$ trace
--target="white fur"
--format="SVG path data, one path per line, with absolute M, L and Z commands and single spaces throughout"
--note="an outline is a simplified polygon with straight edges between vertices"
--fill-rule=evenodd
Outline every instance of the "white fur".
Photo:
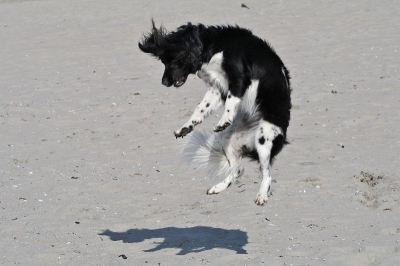
M 217 125 L 217 127 L 213 130 L 215 130 L 219 127 L 225 127 L 225 124 L 232 124 L 234 118 L 237 112 L 238 107 L 240 102 L 241 102 L 241 99 L 232 95 L 231 94 L 229 91 L 225 102 L 225 108 L 224 113 L 221 118 Z
M 258 154 L 263 178 L 258 192 L 255 201 L 258 205 L 262 205 L 267 202 L 268 198 L 267 194 L 270 188 L 272 178 L 270 174 L 270 158 L 273 141 L 282 131 L 280 128 L 262 119 L 259 113 L 255 112 L 249 114 L 240 108 L 233 121 L 232 125 L 220 133 L 204 132 L 195 131 L 190 138 L 186 140 L 186 145 L 184 149 L 186 159 L 191 163 L 199 167 L 207 167 L 211 175 L 217 175 L 225 174 L 225 179 L 208 190 L 207 194 L 217 194 L 225 189 L 244 173 L 244 169 L 241 163 L 242 157 L 242 147 L 245 146 L 250 150 L 256 149 Z M 259 140 L 264 137 L 264 141 Z
M 240 157 L 236 150 L 235 151 L 234 146 L 230 145 L 230 143 L 228 143 L 223 146 L 224 152 L 229 164 L 230 170 L 228 175 L 223 181 L 212 187 L 206 192 L 209 194 L 216 194 L 222 191 L 228 187 L 230 185 L 235 182 L 237 178 L 241 176 L 244 172 L 244 169 L 242 165 L 238 163 Z
M 258 91 L 259 80 L 252 80 L 250 85 L 247 89 L 242 99 L 233 96 L 229 91 L 227 97 L 225 104 L 225 110 L 223 115 L 217 126 L 223 127 L 227 123 L 232 124 L 234 118 L 239 108 L 244 112 L 250 115 L 254 113 L 257 110 L 256 99 Z
M 212 87 L 210 88 L 209 88 L 200 104 L 198 105 L 193 114 L 190 118 L 179 130 L 175 131 L 175 134 L 179 135 L 181 132 L 183 128 L 187 128 L 191 127 L 193 128 L 197 125 L 203 122 L 204 119 L 206 118 L 216 110 L 223 104 L 222 100 L 218 91 Z
M 249 114 L 253 114 L 256 110 L 257 109 L 256 100 L 257 95 L 258 91 L 259 80 L 252 80 L 250 85 L 246 91 L 244 95 L 242 100 L 241 109 Z
M 282 134 L 282 130 L 278 127 L 268 122 L 263 120 L 259 125 L 256 134 L 255 140 L 255 144 L 259 158 L 262 174 L 262 180 L 260 188 L 255 201 L 259 206 L 267 202 L 268 198 L 268 192 L 270 188 L 272 177 L 271 179 L 270 170 L 271 167 L 270 162 L 270 158 L 272 146 L 273 145 L 272 141 L 280 134 Z
M 219 90 L 221 93 L 225 94 L 229 91 L 228 80 L 226 74 L 222 68 L 223 56 L 223 51 L 214 55 L 208 63 L 204 63 L 201 68 L 197 73 L 198 77 L 202 79 L 206 84 L 207 87 L 212 87 Z
M 285 72 L 284 68 L 280 69 L 282 70 L 283 76 L 284 76 L 287 88 L 289 88 L 288 79 L 285 73 Z
M 219 175 L 223 173 L 227 173 L 230 168 L 229 163 L 226 157 L 223 148 L 224 144 L 221 134 L 216 134 L 212 132 L 206 132 L 194 131 L 190 137 L 182 140 L 182 141 L 185 146 L 184 151 L 185 155 L 185 159 L 190 163 L 200 168 L 207 168 L 211 175 Z
M 220 175 L 224 173 L 226 176 L 230 176 L 235 167 L 240 168 L 240 161 L 237 166 L 229 162 L 228 158 L 232 156 L 226 156 L 226 147 L 231 146 L 237 150 L 241 147 L 245 145 L 250 149 L 255 149 L 255 143 L 254 141 L 257 127 L 261 118 L 256 111 L 256 106 L 255 101 L 257 95 L 259 80 L 253 80 L 246 92 L 242 100 L 236 97 L 231 97 L 233 103 L 226 103 L 235 115 L 231 119 L 232 125 L 222 132 L 217 134 L 205 131 L 204 132 L 194 131 L 190 139 L 186 139 L 182 142 L 186 145 L 184 152 L 187 154 L 186 159 L 191 163 L 200 167 L 208 168 L 211 175 Z M 217 109 L 222 103 L 222 99 L 217 100 L 216 88 L 210 87 L 201 103 L 196 109 L 194 115 L 200 110 L 204 108 L 204 103 L 209 102 L 217 103 L 213 110 Z M 217 63 L 222 55 L 221 53 L 215 55 L 207 66 L 213 65 L 211 69 L 217 69 Z M 208 86 L 212 84 L 208 82 L 209 72 L 205 72 L 206 67 L 204 65 L 200 75 Z M 192 124 L 192 116 L 186 124 Z M 217 72 L 221 73 L 219 69 Z
M 214 55 L 211 59 L 209 63 L 204 63 L 197 74 L 204 82 L 208 88 L 208 90 L 200 104 L 198 105 L 190 119 L 179 129 L 174 134 L 180 136 L 185 128 L 192 130 L 206 118 L 221 106 L 223 105 L 222 96 L 224 94 L 228 94 L 225 103 L 225 110 L 220 120 L 214 129 L 215 131 L 224 129 L 232 123 L 236 114 L 238 109 L 240 108 L 245 112 L 251 114 L 255 112 L 257 107 L 256 104 L 256 100 L 259 82 L 258 80 L 252 80 L 242 99 L 234 96 L 229 92 L 228 81 L 225 73 L 221 66 L 223 59 L 223 51 Z
M 202 79 L 207 86 L 208 90 L 201 103 L 198 105 L 193 114 L 190 118 L 181 128 L 174 132 L 176 136 L 177 134 L 179 137 L 185 128 L 190 129 L 188 128 L 194 129 L 196 125 L 200 124 L 207 117 L 213 112 L 223 105 L 223 103 L 221 95 L 227 93 L 229 88 L 228 85 L 228 81 L 226 75 L 221 66 L 223 59 L 223 53 L 221 52 L 214 55 L 208 63 L 204 63 L 201 68 L 197 73 L 198 77 Z M 226 119 L 233 119 L 233 117 L 229 117 Z
M 260 117 L 257 115 L 250 116 L 240 110 L 234 119 L 233 124 L 225 130 L 219 133 L 215 133 L 207 131 L 194 131 L 190 137 L 182 141 L 185 146 L 184 151 L 187 161 L 199 167 L 204 167 L 208 169 L 211 175 L 220 175 L 224 173 L 227 177 L 234 169 L 234 168 L 239 166 L 240 161 L 235 165 L 228 160 L 229 157 L 226 153 L 229 146 L 234 148 L 230 152 L 239 150 L 242 146 L 246 145 L 250 149 L 255 149 L 255 143 L 254 141 L 257 128 L 259 123 Z M 241 157 L 240 153 L 238 156 Z

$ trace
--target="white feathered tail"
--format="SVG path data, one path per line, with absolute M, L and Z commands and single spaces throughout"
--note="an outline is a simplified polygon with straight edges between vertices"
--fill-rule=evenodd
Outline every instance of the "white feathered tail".
M 257 113 L 253 113 L 250 115 L 246 112 L 239 110 L 235 117 L 231 126 L 221 132 L 203 131 L 194 130 L 182 143 L 185 145 L 183 150 L 184 158 L 188 163 L 199 168 L 206 168 L 211 176 L 214 176 L 224 174 L 226 176 L 241 167 L 241 158 L 255 149 L 255 133 L 260 121 L 260 117 Z M 238 157 L 238 163 L 235 165 L 231 165 L 226 155 L 225 150 L 227 145 L 232 145 Z
M 199 168 L 206 168 L 210 175 L 218 175 L 229 172 L 230 168 L 229 162 L 225 154 L 222 141 L 221 134 L 210 131 L 200 131 L 194 130 L 190 136 L 187 140 L 183 151 L 185 160 L 189 163 Z

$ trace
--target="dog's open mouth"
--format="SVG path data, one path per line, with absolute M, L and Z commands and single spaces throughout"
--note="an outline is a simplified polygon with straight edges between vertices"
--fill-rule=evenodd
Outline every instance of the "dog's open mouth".
M 175 87 L 179 87 L 183 85 L 184 84 L 186 79 L 183 77 L 179 79 L 180 80 L 175 81 L 174 85 Z

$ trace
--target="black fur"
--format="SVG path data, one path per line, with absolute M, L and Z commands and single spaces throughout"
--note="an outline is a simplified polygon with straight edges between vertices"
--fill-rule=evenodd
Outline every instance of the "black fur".
M 162 80 L 162 84 L 168 87 L 174 85 L 177 87 L 182 86 L 185 82 L 189 74 L 195 74 L 200 67 L 202 62 L 201 56 L 202 57 L 203 46 L 199 34 L 205 26 L 195 26 L 190 23 L 187 25 L 179 27 L 177 31 L 168 33 L 166 31 L 162 26 L 158 29 L 156 28 L 153 19 L 152 22 L 152 32 L 144 36 L 143 42 L 139 43 L 139 47 L 143 52 L 151 54 L 160 59 L 165 66 L 165 71 Z

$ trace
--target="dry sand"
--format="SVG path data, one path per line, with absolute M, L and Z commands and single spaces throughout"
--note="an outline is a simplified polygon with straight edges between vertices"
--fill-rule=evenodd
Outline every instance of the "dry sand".
M 52 1 L 4 1 L 0 2 L 0 208 L 0 264 L 7 265 L 335 265 L 400 265 L 400 88 L 400 5 L 395 1 L 236 1 L 90 1 L 74 0 Z M 209 24 L 235 24 L 252 29 L 255 34 L 270 41 L 291 72 L 293 88 L 292 118 L 288 133 L 291 143 L 279 155 L 273 168 L 273 195 L 264 207 L 257 206 L 253 202 L 260 180 L 254 163 L 248 163 L 246 172 L 239 182 L 218 195 L 208 196 L 205 190 L 219 179 L 181 163 L 179 144 L 171 133 L 182 125 L 205 93 L 205 87 L 197 77 L 191 76 L 182 88 L 166 88 L 161 85 L 162 64 L 140 52 L 137 45 L 142 32 L 150 28 L 150 16 L 171 30 L 188 21 Z M 212 128 L 219 118 L 213 117 L 200 128 Z

